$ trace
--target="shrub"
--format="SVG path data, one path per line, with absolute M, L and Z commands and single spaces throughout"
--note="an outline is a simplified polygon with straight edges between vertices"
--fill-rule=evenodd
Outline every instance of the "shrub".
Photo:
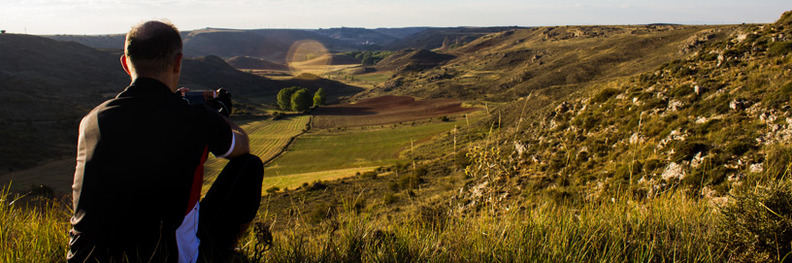
M 280 188 L 276 186 L 272 186 L 272 187 L 267 188 L 265 191 L 270 194 L 272 194 L 280 190 Z
M 784 42 L 776 42 L 770 45 L 770 46 L 767 51 L 767 54 L 771 56 L 782 56 L 788 54 L 792 51 L 792 42 L 786 41 Z
M 314 107 L 318 106 L 323 105 L 326 103 L 326 94 L 323 88 L 319 88 L 314 94 L 313 99 L 313 105 Z
M 300 89 L 293 93 L 291 97 L 291 109 L 294 111 L 304 111 L 308 109 L 311 105 L 311 98 L 308 93 L 307 89 Z
M 379 174 L 375 171 L 368 171 L 363 173 L 360 175 L 364 178 L 372 179 L 376 179 L 378 175 Z
M 740 261 L 764 262 L 768 261 L 785 262 L 789 260 L 792 253 L 792 199 L 792 188 L 787 180 L 783 182 L 773 182 L 766 186 L 748 187 L 736 195 L 734 202 L 730 203 L 721 210 L 723 218 L 719 224 L 723 231 L 722 243 L 732 248 L 732 256 Z
M 792 98 L 792 82 L 789 82 L 777 89 L 771 91 L 764 97 L 763 102 L 768 106 L 777 108 L 786 105 Z
M 700 152 L 704 152 L 708 149 L 708 145 L 698 142 L 694 142 L 687 140 L 682 141 L 676 141 L 674 144 L 674 153 L 671 158 L 671 162 L 678 162 L 691 160 L 696 154 Z
M 620 92 L 618 89 L 612 88 L 605 88 L 599 92 L 592 98 L 592 102 L 596 103 L 600 103 L 604 102 Z
M 771 179 L 775 179 L 784 177 L 789 178 L 789 173 L 791 170 L 790 164 L 792 164 L 792 147 L 786 146 L 782 146 L 778 145 L 776 146 L 771 146 L 771 148 L 767 150 L 766 162 L 764 166 L 766 170 L 766 177 Z
M 291 110 L 292 108 L 291 100 L 292 96 L 296 91 L 301 89 L 299 87 L 293 86 L 294 87 L 285 88 L 280 90 L 277 95 L 277 102 L 280 109 L 285 110 Z

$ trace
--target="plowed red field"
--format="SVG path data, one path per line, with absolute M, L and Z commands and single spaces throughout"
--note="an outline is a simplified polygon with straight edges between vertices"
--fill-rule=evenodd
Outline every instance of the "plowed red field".
M 462 101 L 452 99 L 418 100 L 408 96 L 383 96 L 375 98 L 359 101 L 352 104 L 344 104 L 321 107 L 314 112 L 313 127 L 321 129 L 325 128 L 348 127 L 391 124 L 395 123 L 464 113 L 479 110 L 478 108 L 468 107 L 462 107 Z

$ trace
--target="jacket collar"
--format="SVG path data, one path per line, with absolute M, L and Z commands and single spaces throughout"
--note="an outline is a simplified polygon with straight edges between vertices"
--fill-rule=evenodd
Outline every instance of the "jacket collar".
M 173 96 L 174 94 L 167 85 L 155 79 L 149 78 L 141 77 L 134 80 L 125 90 L 118 94 L 117 98 L 123 97 L 154 96 Z

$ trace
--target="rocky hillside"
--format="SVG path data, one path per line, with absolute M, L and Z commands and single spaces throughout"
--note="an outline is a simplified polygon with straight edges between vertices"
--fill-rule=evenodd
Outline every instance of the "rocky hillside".
M 734 26 L 704 26 L 655 25 L 649 26 L 585 26 L 547 27 L 511 30 L 483 36 L 466 45 L 448 50 L 444 54 L 456 57 L 441 66 L 417 71 L 398 72 L 390 81 L 366 95 L 376 96 L 384 91 L 430 98 L 450 97 L 491 101 L 511 101 L 520 96 L 526 96 L 536 90 L 550 90 L 565 94 L 594 82 L 598 82 L 648 71 L 670 61 L 688 56 L 696 51 L 702 44 L 723 39 L 733 30 Z
M 473 180 L 455 196 L 462 209 L 535 195 L 548 195 L 558 200 L 605 201 L 599 199 L 626 190 L 638 198 L 649 198 L 671 188 L 682 189 L 692 196 L 710 198 L 717 202 L 733 188 L 760 173 L 774 177 L 788 176 L 788 164 L 792 159 L 792 106 L 792 12 L 787 12 L 777 23 L 766 25 L 746 25 L 733 28 L 705 29 L 708 33 L 691 39 L 710 39 L 698 49 L 681 58 L 640 74 L 597 83 L 556 100 L 535 93 L 508 104 L 493 112 L 487 126 L 499 131 L 484 135 L 486 139 L 472 147 L 467 155 L 472 164 L 465 171 Z

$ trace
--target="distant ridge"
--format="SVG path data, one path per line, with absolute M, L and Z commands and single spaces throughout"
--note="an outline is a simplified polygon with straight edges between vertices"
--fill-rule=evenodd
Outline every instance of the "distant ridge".
M 230 65 L 238 69 L 248 69 L 271 70 L 288 70 L 288 67 L 286 65 L 272 62 L 262 59 L 253 57 L 245 56 L 236 56 L 226 60 Z

